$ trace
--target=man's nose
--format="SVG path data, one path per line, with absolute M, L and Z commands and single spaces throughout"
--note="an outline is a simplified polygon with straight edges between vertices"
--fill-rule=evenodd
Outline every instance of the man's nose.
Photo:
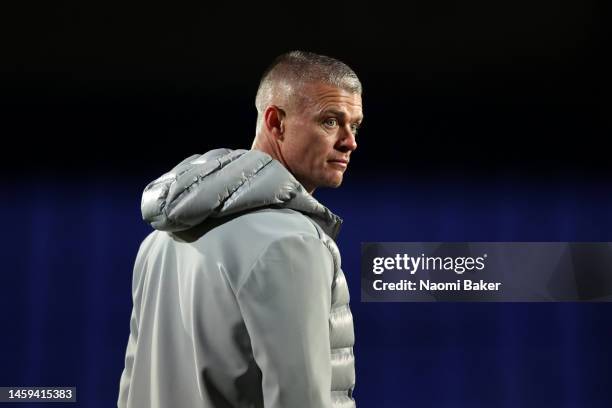
M 346 126 L 348 127 L 343 128 L 341 138 L 338 146 L 341 151 L 352 151 L 356 150 L 357 146 L 356 140 L 356 136 L 350 126 Z

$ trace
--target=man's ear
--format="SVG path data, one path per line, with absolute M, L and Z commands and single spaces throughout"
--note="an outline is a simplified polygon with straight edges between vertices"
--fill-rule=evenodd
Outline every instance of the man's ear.
M 285 113 L 280 107 L 273 105 L 269 105 L 266 109 L 264 113 L 264 119 L 266 130 L 276 138 L 280 140 L 284 140 L 285 122 L 284 124 L 285 117 Z

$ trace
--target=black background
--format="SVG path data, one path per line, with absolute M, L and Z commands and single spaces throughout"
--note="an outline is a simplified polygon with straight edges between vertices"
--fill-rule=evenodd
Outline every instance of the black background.
M 250 147 L 256 114 L 253 101 L 260 75 L 275 56 L 291 49 L 304 49 L 337 57 L 352 66 L 363 80 L 365 121 L 352 171 L 385 174 L 388 169 L 416 172 L 511 173 L 585 173 L 594 176 L 610 173 L 606 144 L 611 128 L 608 93 L 607 30 L 603 8 L 594 1 L 518 1 L 509 2 L 459 1 L 414 2 L 401 5 L 390 2 L 357 3 L 351 2 L 178 4 L 79 2 L 24 4 L 2 16 L 3 52 L 1 102 L 7 160 L 25 165 L 27 172 L 48 171 L 136 172 L 166 169 L 189 153 L 202 152 L 217 146 Z

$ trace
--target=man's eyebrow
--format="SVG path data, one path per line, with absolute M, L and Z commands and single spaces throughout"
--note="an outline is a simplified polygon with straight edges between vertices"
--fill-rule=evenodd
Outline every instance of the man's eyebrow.
M 343 111 L 333 108 L 329 108 L 321 112 L 321 115 L 333 114 L 333 115 L 341 117 L 342 119 L 346 119 L 348 115 Z M 360 122 L 363 120 L 363 116 L 359 116 L 356 120 L 356 122 Z

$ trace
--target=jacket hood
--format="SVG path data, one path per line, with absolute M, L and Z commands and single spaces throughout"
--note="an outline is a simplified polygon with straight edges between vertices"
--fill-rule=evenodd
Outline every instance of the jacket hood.
M 242 150 L 216 149 L 201 155 L 195 155 L 188 158 L 164 175 L 150 183 L 144 190 L 141 205 L 142 217 L 156 229 L 166 231 L 180 231 L 189 229 L 209 219 L 222 217 L 253 209 L 265 207 L 288 208 L 304 213 L 311 218 L 332 238 L 336 238 L 342 220 L 314 198 L 283 165 L 264 152 L 256 150 Z

